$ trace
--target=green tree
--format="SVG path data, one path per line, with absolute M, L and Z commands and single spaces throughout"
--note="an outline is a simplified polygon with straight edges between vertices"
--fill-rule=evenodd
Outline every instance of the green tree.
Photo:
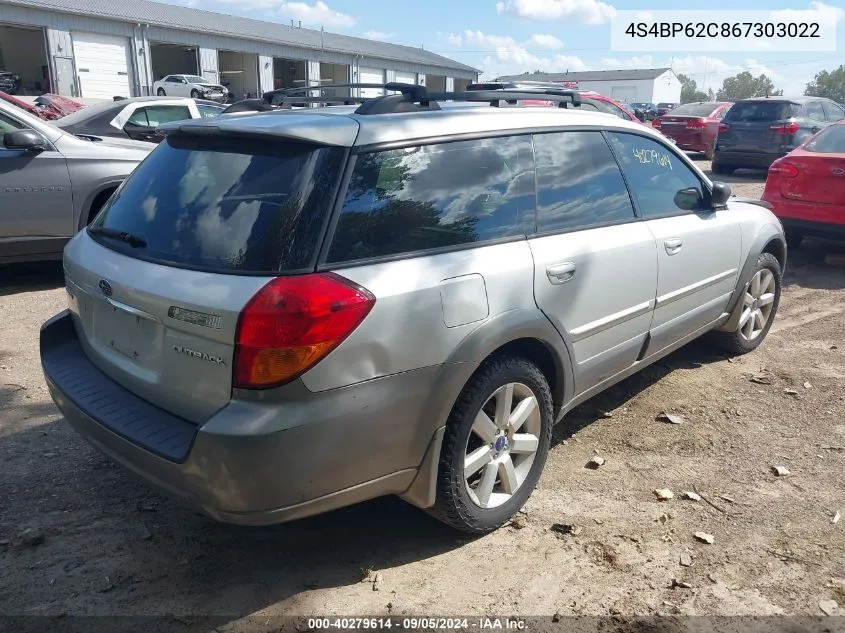
M 690 103 L 704 101 L 708 101 L 708 94 L 700 90 L 699 89 L 696 81 L 683 74 L 678 74 L 677 76 L 681 83 L 681 95 L 680 97 L 681 103 Z
M 809 96 L 815 96 L 828 98 L 840 103 L 845 102 L 845 65 L 841 65 L 836 69 L 832 71 L 822 71 L 816 74 L 813 80 L 806 85 L 805 94 Z
M 744 71 L 734 76 L 724 79 L 721 89 L 717 93 L 718 100 L 729 101 L 736 101 L 743 99 L 757 97 L 778 95 L 782 94 L 782 90 L 776 90 L 774 83 L 768 76 L 764 74 L 754 77 L 750 71 Z

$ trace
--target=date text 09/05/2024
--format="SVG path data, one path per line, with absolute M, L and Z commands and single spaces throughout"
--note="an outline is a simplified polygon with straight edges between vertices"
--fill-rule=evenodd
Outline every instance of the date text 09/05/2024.
M 712 22 L 706 23 L 702 22 L 690 23 L 677 22 L 639 23 L 631 22 L 624 30 L 625 34 L 633 38 L 659 37 L 664 38 L 684 37 L 691 38 L 811 38 L 817 39 L 821 37 L 819 24 L 812 22 L 800 23 L 788 22 L 784 23 L 762 22 L 722 23 Z
M 309 618 L 307 624 L 309 630 L 356 630 L 390 629 L 407 630 L 500 630 L 523 631 L 527 629 L 525 620 L 514 618 L 481 617 L 461 618 L 417 617 L 406 617 L 398 618 L 389 616 L 368 618 L 361 617 L 339 618 Z

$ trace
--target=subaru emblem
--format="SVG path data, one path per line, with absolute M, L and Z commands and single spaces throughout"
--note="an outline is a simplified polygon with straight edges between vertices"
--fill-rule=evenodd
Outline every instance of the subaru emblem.
M 831 170 L 832 174 L 837 175 L 841 175 L 845 173 L 845 169 L 836 167 L 832 167 Z
M 101 279 L 98 284 L 101 291 L 103 295 L 107 297 L 111 297 L 113 292 L 111 284 L 105 279 Z

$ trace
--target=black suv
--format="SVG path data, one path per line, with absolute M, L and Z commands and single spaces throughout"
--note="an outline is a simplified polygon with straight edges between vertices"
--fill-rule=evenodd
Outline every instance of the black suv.
M 755 98 L 737 101 L 726 113 L 719 127 L 712 166 L 713 174 L 728 174 L 739 168 L 767 169 L 778 158 L 787 154 L 825 126 L 845 118 L 845 109 L 832 100 L 819 97 L 792 97 L 776 96 Z

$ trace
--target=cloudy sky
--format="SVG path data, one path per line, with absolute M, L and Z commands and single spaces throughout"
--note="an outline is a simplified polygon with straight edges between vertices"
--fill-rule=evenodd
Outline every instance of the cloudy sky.
M 419 47 L 465 62 L 484 71 L 484 78 L 536 70 L 560 72 L 635 67 L 671 67 L 677 72 L 692 76 L 700 85 L 717 89 L 725 77 L 747 69 L 756 74 L 766 72 L 786 93 L 803 92 L 804 85 L 820 70 L 831 69 L 845 63 L 845 3 L 801 0 L 710 0 L 696 3 L 696 7 L 718 11 L 728 9 L 752 9 L 791 10 L 788 15 L 795 19 L 836 25 L 837 52 L 771 52 L 672 51 L 653 53 L 628 53 L 610 51 L 610 20 L 621 10 L 653 11 L 693 7 L 676 0 L 308 0 L 166 0 L 172 2 L 264 20 L 286 22 L 301 20 L 304 26 L 323 27 L 328 31 L 383 40 Z

